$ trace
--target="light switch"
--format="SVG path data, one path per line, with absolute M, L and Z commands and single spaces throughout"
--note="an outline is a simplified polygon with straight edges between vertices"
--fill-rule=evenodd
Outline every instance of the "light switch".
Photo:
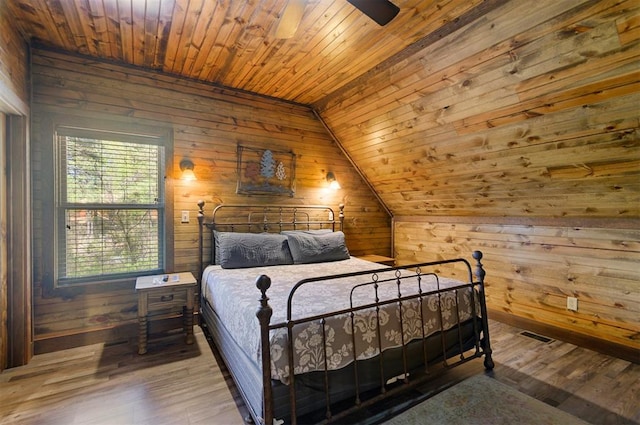
M 181 223 L 189 223 L 190 220 L 189 215 L 189 211 L 182 211 L 181 218 Z

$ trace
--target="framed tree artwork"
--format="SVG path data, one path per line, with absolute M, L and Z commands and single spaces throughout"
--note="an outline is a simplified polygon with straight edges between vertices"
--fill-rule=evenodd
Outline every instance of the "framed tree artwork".
M 261 149 L 239 145 L 237 149 L 237 173 L 238 177 L 237 194 L 282 195 L 293 197 L 295 192 L 295 154 L 290 151 L 280 151 L 269 149 Z

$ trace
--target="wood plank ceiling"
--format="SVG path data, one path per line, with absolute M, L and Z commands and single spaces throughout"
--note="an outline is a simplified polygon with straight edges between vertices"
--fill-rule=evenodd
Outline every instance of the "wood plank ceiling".
M 306 0 L 303 18 L 293 38 L 275 39 L 275 29 L 288 0 L 8 0 L 19 27 L 26 37 L 40 44 L 70 52 L 124 63 L 305 104 L 312 105 L 396 55 L 430 34 L 436 34 L 482 3 L 496 3 L 477 0 L 393 0 L 401 11 L 391 23 L 381 27 L 345 0 Z

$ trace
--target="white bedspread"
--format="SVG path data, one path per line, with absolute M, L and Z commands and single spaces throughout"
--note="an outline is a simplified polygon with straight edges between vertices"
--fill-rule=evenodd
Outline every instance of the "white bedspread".
M 286 321 L 287 298 L 292 287 L 303 278 L 383 268 L 383 266 L 353 257 L 347 260 L 323 263 L 261 267 L 244 269 L 223 269 L 218 266 L 208 266 L 203 274 L 202 292 L 234 339 L 250 358 L 260 364 L 260 335 L 259 324 L 255 314 L 259 305 L 260 292 L 255 285 L 257 277 L 264 274 L 271 278 L 272 284 L 267 293 L 273 312 L 271 325 Z M 293 320 L 349 308 L 351 287 L 355 284 L 372 281 L 372 276 L 366 275 L 347 279 L 316 282 L 303 286 L 294 297 Z M 425 336 L 450 328 L 458 323 L 471 317 L 471 299 L 469 289 L 425 297 L 423 302 L 424 332 Z M 325 349 L 322 340 L 322 329 L 319 320 L 294 327 L 294 360 L 296 374 L 324 370 Z M 352 322 L 349 314 L 327 319 L 325 323 L 327 363 L 330 370 L 341 368 L 354 361 Z M 355 314 L 355 352 L 358 359 L 372 358 L 379 353 L 376 309 L 366 309 Z M 394 302 L 379 311 L 380 330 L 382 350 L 402 345 L 399 321 L 400 310 Z M 290 374 L 286 349 L 287 332 L 285 327 L 271 332 L 272 378 L 287 383 Z M 423 337 L 419 302 L 415 301 L 402 303 L 405 342 Z M 379 284 L 379 296 L 381 300 L 397 298 L 398 292 L 393 271 L 376 274 L 379 282 L 390 278 L 395 281 Z M 356 289 L 354 293 L 354 306 L 365 305 L 375 301 L 373 285 Z M 417 278 L 401 283 L 402 296 L 418 293 Z M 437 289 L 433 276 L 424 275 L 422 281 L 422 293 Z M 459 281 L 440 277 L 440 288 L 461 285 Z M 476 315 L 481 314 L 476 301 Z M 413 274 L 404 269 L 403 275 Z

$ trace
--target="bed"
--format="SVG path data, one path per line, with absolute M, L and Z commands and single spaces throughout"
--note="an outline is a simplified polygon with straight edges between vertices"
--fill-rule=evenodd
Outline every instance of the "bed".
M 204 202 L 199 201 L 200 318 L 203 328 L 211 336 L 248 408 L 253 422 L 261 424 L 283 423 L 335 422 L 360 409 L 424 381 L 435 366 L 450 368 L 483 356 L 486 369 L 493 369 L 484 296 L 484 272 L 479 251 L 475 251 L 475 278 L 468 260 L 456 259 L 398 267 L 383 266 L 351 256 L 343 234 L 344 206 L 340 204 L 338 214 L 328 206 L 220 205 L 213 210 L 210 221 L 205 219 Z

